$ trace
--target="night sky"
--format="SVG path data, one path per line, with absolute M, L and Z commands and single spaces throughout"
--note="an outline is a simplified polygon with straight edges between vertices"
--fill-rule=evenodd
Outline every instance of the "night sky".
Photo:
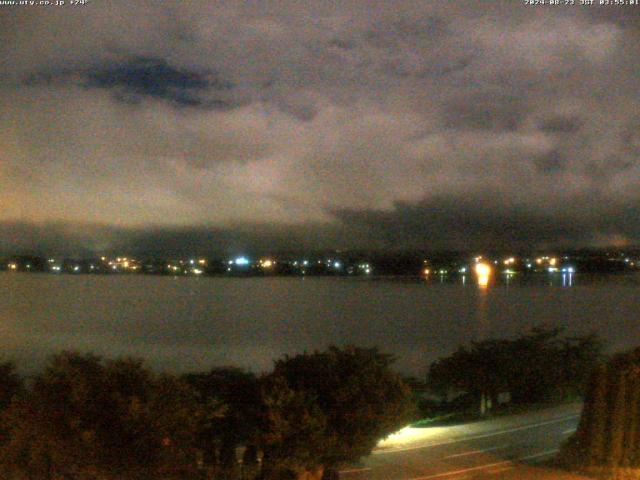
M 399 248 L 460 249 L 628 245 L 640 244 L 640 6 L 526 6 L 523 1 L 244 1 L 93 1 L 85 6 L 0 6 L 0 251 L 98 252 L 114 250 L 180 252 L 342 248 L 379 249 Z

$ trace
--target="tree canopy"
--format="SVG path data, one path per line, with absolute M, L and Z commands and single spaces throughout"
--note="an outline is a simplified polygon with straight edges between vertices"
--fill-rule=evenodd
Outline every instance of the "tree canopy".
M 232 367 L 217 367 L 206 373 L 187 374 L 184 378 L 199 393 L 199 401 L 202 407 L 206 412 L 206 418 L 201 427 L 199 443 L 206 455 L 207 460 L 230 467 L 236 463 L 235 448 L 240 445 L 255 444 L 255 439 L 258 434 L 260 422 L 261 398 L 260 381 L 255 374 Z
M 16 371 L 15 366 L 12 362 L 0 363 L 0 412 L 7 408 L 13 398 L 23 387 L 22 381 Z
M 261 377 L 235 368 L 216 368 L 206 373 L 177 376 L 156 374 L 135 359 L 106 360 L 95 355 L 66 352 L 51 357 L 42 372 L 34 376 L 23 389 L 11 365 L 2 365 L 0 369 L 0 406 L 4 405 L 0 434 L 0 478 L 51 480 L 99 480 L 185 479 L 198 477 L 200 467 L 223 478 L 253 478 L 259 474 L 258 451 L 263 454 L 262 478 L 319 478 L 324 468 L 356 460 L 372 451 L 378 440 L 395 431 L 413 419 L 414 405 L 410 389 L 391 368 L 393 359 L 375 349 L 332 347 L 325 351 L 286 357 L 276 362 L 272 372 Z M 235 457 L 243 451 L 252 464 L 239 467 Z
M 539 327 L 514 339 L 490 339 L 479 342 L 472 342 L 470 346 L 462 346 L 450 356 L 432 363 L 426 380 L 433 389 L 442 393 L 449 391 L 464 392 L 476 398 L 487 398 L 495 400 L 500 392 L 509 392 L 514 403 L 532 403 L 566 396 L 573 393 L 582 393 L 589 374 L 599 360 L 601 347 L 597 338 L 592 335 L 580 337 L 564 337 L 562 329 Z
M 6 412 L 5 419 L 8 430 L 8 439 L 0 448 L 3 467 L 17 478 L 55 479 L 62 478 L 142 479 L 157 476 L 166 478 L 177 477 L 194 467 L 194 439 L 198 426 L 200 413 L 196 403 L 194 392 L 183 382 L 174 377 L 154 375 L 136 360 L 105 361 L 96 356 L 66 352 L 52 357 L 44 371 L 36 376 L 24 395 L 17 399 Z
M 264 391 L 267 424 L 264 431 L 265 459 L 276 465 L 284 465 L 295 470 L 313 469 L 319 466 L 332 466 L 356 460 L 372 451 L 378 440 L 396 431 L 413 418 L 414 406 L 409 387 L 404 384 L 399 375 L 391 370 L 392 358 L 374 349 L 348 347 L 343 349 L 332 347 L 326 351 L 287 357 L 276 362 L 274 370 L 265 382 Z
M 640 471 L 640 347 L 630 352 L 616 355 L 607 362 L 598 366 L 592 374 L 579 424 L 576 432 L 568 441 L 561 451 L 559 460 L 567 466 L 608 478 L 637 478 Z

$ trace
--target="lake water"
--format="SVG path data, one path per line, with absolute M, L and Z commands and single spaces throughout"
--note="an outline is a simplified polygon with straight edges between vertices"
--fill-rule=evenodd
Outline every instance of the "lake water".
M 155 369 L 181 372 L 231 364 L 260 372 L 270 369 L 273 360 L 283 355 L 324 348 L 330 344 L 376 346 L 396 356 L 398 370 L 422 376 L 432 361 L 453 351 L 459 344 L 494 336 L 511 336 L 539 324 L 565 326 L 570 334 L 599 333 L 611 352 L 640 345 L 640 275 L 582 277 L 578 274 L 564 283 L 559 275 L 524 281 L 515 279 L 482 289 L 473 283 L 473 277 L 445 282 L 434 281 L 348 278 L 180 278 L 145 276 L 88 276 L 0 273 L 0 357 L 15 359 L 23 372 L 35 371 L 50 353 L 64 349 L 87 351 L 109 356 L 131 355 L 144 358 Z

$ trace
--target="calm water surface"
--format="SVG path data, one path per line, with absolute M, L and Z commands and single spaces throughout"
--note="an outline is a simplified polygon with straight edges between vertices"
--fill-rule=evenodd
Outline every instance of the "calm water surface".
M 571 334 L 599 333 L 612 351 L 640 345 L 640 275 L 597 277 L 574 276 L 571 287 L 558 276 L 527 281 L 515 279 L 482 290 L 470 278 L 448 282 L 336 278 L 180 278 L 145 276 L 88 276 L 0 273 L 0 357 L 15 359 L 26 372 L 38 368 L 51 352 L 67 349 L 90 351 L 107 356 L 132 355 L 144 358 L 154 368 L 173 371 L 203 370 L 215 365 L 235 365 L 261 372 L 270 369 L 273 360 L 285 354 L 323 348 L 330 344 L 376 346 L 397 356 L 397 367 L 404 372 L 423 375 L 431 361 L 454 350 L 460 343 L 496 336 L 511 336 L 539 324 L 566 326 Z

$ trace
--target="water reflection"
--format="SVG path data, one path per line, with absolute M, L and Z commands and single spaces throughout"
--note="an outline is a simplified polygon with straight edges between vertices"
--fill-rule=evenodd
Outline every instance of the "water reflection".
M 478 290 L 475 316 L 476 318 L 476 341 L 481 341 L 487 337 L 490 325 L 489 318 L 487 300 L 488 296 L 488 292 L 487 288 L 488 284 L 488 276 L 484 285 L 479 282 L 480 289 Z
M 505 275 L 505 280 L 506 286 L 509 286 L 510 284 L 510 282 L 514 274 L 511 272 L 506 272 Z
M 562 276 L 562 286 L 565 287 L 569 287 L 573 286 L 573 273 L 563 273 Z
M 485 289 L 489 286 L 489 281 L 492 271 L 491 266 L 485 263 L 477 263 L 475 267 L 475 272 L 477 276 L 478 285 L 481 289 Z

